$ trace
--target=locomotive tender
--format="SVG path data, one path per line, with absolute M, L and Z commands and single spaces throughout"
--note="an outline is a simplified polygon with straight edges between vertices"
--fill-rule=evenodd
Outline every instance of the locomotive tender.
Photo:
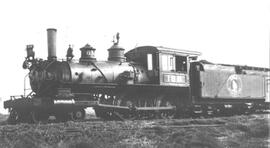
M 27 56 L 22 67 L 29 70 L 29 78 L 32 91 L 30 94 L 22 96 L 11 96 L 10 100 L 4 102 L 4 108 L 8 108 L 10 113 L 9 119 L 10 123 L 23 122 L 36 122 L 48 120 L 49 116 L 55 116 L 56 119 L 61 121 L 74 120 L 81 120 L 85 118 L 85 108 L 89 107 L 93 107 L 97 116 L 105 119 L 164 118 L 180 117 L 190 115 L 205 114 L 203 115 L 253 112 L 266 106 L 266 101 L 269 97 L 270 78 L 269 73 L 270 69 L 237 65 L 215 64 L 205 61 L 198 61 L 199 52 L 162 47 L 148 46 L 137 47 L 124 54 L 125 49 L 119 46 L 119 34 L 116 35 L 116 40 L 111 48 L 108 49 L 109 56 L 107 61 L 98 61 L 95 57 L 95 49 L 88 44 L 81 48 L 81 56 L 79 61 L 74 60 L 73 50 L 70 46 L 67 51 L 66 60 L 57 60 L 56 51 L 56 29 L 47 29 L 48 41 L 48 59 L 44 60 L 35 58 L 35 53 L 33 49 L 33 45 L 26 45 Z

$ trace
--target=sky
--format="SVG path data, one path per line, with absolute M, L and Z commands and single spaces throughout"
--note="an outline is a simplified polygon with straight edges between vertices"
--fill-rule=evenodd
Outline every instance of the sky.
M 164 1 L 156 0 L 116 0 L 112 1 L 98 0 L 94 1 L 90 0 L 72 0 L 60 1 L 48 0 L 44 1 L 38 0 L 10 0 L 6 1 L 0 1 L 0 42 L 1 52 L 0 64 L 1 68 L 0 79 L 0 112 L 5 113 L 8 111 L 3 109 L 2 101 L 9 99 L 9 95 L 19 95 L 23 94 L 24 82 L 24 77 L 29 71 L 22 69 L 22 64 L 26 55 L 25 49 L 27 44 L 34 44 L 34 49 L 37 57 L 47 59 L 47 43 L 46 28 L 57 28 L 57 54 L 58 58 L 65 58 L 66 51 L 69 45 L 73 45 L 75 58 L 79 58 L 80 54 L 79 49 L 88 43 L 96 49 L 96 58 L 99 60 L 107 60 L 107 50 L 112 44 L 113 37 L 118 31 L 120 34 L 120 44 L 127 51 L 137 46 L 146 45 L 162 46 L 167 47 L 198 51 L 202 53 L 201 58 L 216 63 L 236 64 L 263 67 L 269 67 L 270 21 L 270 1 L 266 0 L 184 0 L 168 0 Z

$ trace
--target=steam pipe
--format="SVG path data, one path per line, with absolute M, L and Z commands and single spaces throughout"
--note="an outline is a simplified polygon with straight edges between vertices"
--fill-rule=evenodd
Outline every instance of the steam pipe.
M 49 28 L 48 30 L 47 28 L 47 32 L 48 48 L 48 60 L 55 60 L 57 59 L 56 52 L 56 34 L 57 30 L 53 28 Z

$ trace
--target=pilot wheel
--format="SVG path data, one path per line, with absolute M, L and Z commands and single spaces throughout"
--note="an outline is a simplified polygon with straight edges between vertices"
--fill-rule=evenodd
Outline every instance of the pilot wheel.
M 79 109 L 74 111 L 71 113 L 71 116 L 72 120 L 76 121 L 85 119 L 85 110 L 83 109 Z

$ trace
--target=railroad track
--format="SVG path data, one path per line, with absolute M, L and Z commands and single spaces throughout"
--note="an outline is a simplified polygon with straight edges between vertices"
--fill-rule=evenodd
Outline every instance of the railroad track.
M 189 119 L 187 118 L 183 118 L 165 119 L 135 119 L 137 120 L 132 119 L 128 119 L 120 118 L 116 120 L 107 120 L 100 118 L 94 117 L 96 118 L 91 117 L 83 120 L 72 121 L 72 122 L 76 122 L 78 123 L 83 122 L 96 122 L 113 121 L 120 121 L 124 122 L 140 121 L 146 120 L 144 121 L 167 121 L 174 120 Z M 205 120 L 222 117 L 229 117 L 231 116 L 227 116 L 223 115 L 225 116 L 202 116 L 192 117 L 192 119 L 197 120 L 203 119 Z M 52 119 L 45 122 L 40 122 L 37 124 L 42 124 L 59 123 L 63 123 L 63 122 L 55 120 L 56 119 Z M 258 112 L 255 114 L 248 114 L 251 115 L 270 114 L 270 110 L 266 110 L 268 111 Z M 0 121 L 0 125 L 8 125 L 7 121 L 2 121 L 1 123 Z M 200 126 L 195 123 L 194 126 Z M 221 124 L 217 124 L 218 127 Z M 185 125 L 183 125 L 183 128 L 185 128 Z M 174 126 L 177 127 L 182 127 L 180 126 Z M 187 126 L 187 128 L 190 127 L 192 126 Z M 206 125 L 201 125 L 204 126 L 208 126 Z M 211 126 L 213 125 L 208 125 Z M 69 122 L 68 120 L 67 122 Z

